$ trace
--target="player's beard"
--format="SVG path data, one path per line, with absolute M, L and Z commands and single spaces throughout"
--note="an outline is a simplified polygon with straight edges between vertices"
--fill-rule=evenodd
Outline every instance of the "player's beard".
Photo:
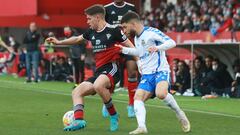
M 132 38 L 136 35 L 136 33 L 134 30 L 130 30 L 129 34 L 127 35 Z

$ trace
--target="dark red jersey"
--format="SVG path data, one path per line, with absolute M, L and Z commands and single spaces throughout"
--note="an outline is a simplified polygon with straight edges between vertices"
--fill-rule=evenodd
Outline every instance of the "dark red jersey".
M 98 68 L 108 63 L 113 62 L 118 60 L 120 56 L 119 57 L 120 49 L 118 48 L 113 45 L 121 43 L 127 40 L 127 38 L 124 34 L 118 27 L 107 24 L 106 25 L 101 31 L 96 31 L 92 29 L 88 29 L 83 35 L 83 38 L 87 40 L 91 41 L 93 48 L 93 52 L 95 56 L 96 66 Z

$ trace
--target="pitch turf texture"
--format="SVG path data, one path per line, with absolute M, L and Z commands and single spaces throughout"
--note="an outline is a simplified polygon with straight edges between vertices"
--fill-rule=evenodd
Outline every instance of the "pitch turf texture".
M 101 113 L 102 104 L 99 96 L 91 96 L 85 99 L 85 118 L 87 122 L 87 126 L 85 129 L 73 132 L 64 132 L 63 130 L 62 117 L 64 113 L 72 108 L 71 95 L 71 87 L 74 85 L 61 82 L 43 82 L 36 84 L 24 84 L 24 79 L 16 79 L 10 76 L 0 76 L 0 135 L 79 135 L 126 135 L 137 126 L 136 119 L 131 119 L 127 118 L 126 110 L 127 102 L 127 92 L 118 92 L 114 94 L 113 100 L 120 115 L 120 129 L 116 132 L 109 132 L 109 119 L 102 118 Z M 240 99 L 230 99 L 220 98 L 216 99 L 202 100 L 198 97 L 175 97 L 177 101 L 186 113 L 191 123 L 192 131 L 187 135 L 240 135 Z M 174 113 L 158 100 L 151 100 L 146 103 L 147 115 L 147 126 L 149 131 L 148 135 L 184 135 L 176 118 Z

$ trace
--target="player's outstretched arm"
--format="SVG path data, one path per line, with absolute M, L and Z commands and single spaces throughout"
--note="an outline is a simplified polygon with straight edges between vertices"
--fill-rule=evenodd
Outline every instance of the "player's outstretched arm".
M 73 37 L 63 40 L 58 40 L 57 38 L 51 37 L 47 38 L 46 41 L 50 43 L 52 43 L 58 45 L 74 45 L 78 44 L 83 40 L 84 40 L 83 36 L 81 35 L 79 36 Z
M 170 39 L 168 40 L 167 40 L 162 44 L 159 46 L 152 46 L 148 48 L 148 51 L 151 52 L 164 51 L 172 48 L 176 46 L 176 42 L 174 40 Z
M 139 56 L 138 50 L 134 47 L 135 48 L 125 47 L 124 46 L 117 44 L 119 45 L 114 45 L 119 48 L 120 48 L 121 52 L 121 53 L 135 56 Z

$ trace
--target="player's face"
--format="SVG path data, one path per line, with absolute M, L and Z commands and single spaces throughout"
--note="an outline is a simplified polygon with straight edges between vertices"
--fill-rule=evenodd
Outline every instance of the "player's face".
M 97 30 L 97 23 L 98 21 L 96 16 L 87 15 L 87 23 L 90 27 L 90 28 L 95 30 L 96 28 Z
M 124 34 L 128 36 L 129 37 L 130 37 L 135 34 L 135 32 L 133 28 L 132 23 L 124 23 L 123 22 L 122 27 Z

